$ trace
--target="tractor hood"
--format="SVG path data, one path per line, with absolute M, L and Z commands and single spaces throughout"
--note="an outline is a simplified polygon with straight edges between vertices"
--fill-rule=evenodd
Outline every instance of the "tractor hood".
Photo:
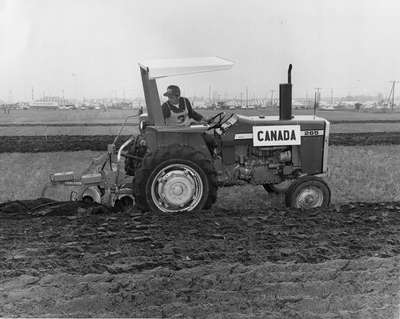
M 224 158 L 233 159 L 236 149 L 242 147 L 250 149 L 255 148 L 260 148 L 260 149 L 272 147 L 285 148 L 293 151 L 293 154 L 299 158 L 303 159 L 302 166 L 303 172 L 310 174 L 318 174 L 327 170 L 327 157 L 329 137 L 329 131 L 330 123 L 325 119 L 308 115 L 293 116 L 290 120 L 280 120 L 278 116 L 249 116 L 237 115 L 232 117 L 232 121 L 225 123 L 228 125 L 221 136 L 224 147 Z
M 267 131 L 274 131 L 277 136 L 282 135 L 283 139 L 286 139 L 286 135 L 289 134 L 289 140 L 293 134 L 297 135 L 295 140 L 298 142 L 299 138 L 305 134 L 324 135 L 325 126 L 330 124 L 325 119 L 308 115 L 298 115 L 289 120 L 279 120 L 279 116 L 246 116 L 235 114 L 234 119 L 225 128 L 225 134 L 221 137 L 225 142 L 232 141 L 238 141 L 253 140 L 253 136 L 261 131 L 263 135 Z M 288 141 L 288 145 L 294 145 L 296 144 L 291 144 Z
M 293 125 L 308 122 L 323 122 L 326 120 L 317 116 L 309 115 L 295 115 L 292 119 L 288 120 L 280 120 L 279 116 L 246 116 L 238 114 L 237 117 L 239 123 L 247 124 L 252 125 L 283 125 L 281 124 Z

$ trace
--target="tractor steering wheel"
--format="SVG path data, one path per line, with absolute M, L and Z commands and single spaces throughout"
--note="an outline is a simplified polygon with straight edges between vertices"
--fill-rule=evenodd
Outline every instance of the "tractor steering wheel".
M 209 126 L 208 130 L 209 130 L 220 127 L 222 123 L 224 118 L 225 112 L 221 112 L 213 116 L 206 120 L 206 121 Z M 217 121 L 215 120 L 218 119 Z

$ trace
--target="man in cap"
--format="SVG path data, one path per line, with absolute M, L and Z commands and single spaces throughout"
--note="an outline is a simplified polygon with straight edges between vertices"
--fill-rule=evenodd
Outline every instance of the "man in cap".
M 193 110 L 189 100 L 185 97 L 181 97 L 180 88 L 175 85 L 169 85 L 166 92 L 162 95 L 168 97 L 168 101 L 162 104 L 162 110 L 165 121 L 167 125 L 187 126 L 194 122 L 200 122 L 205 121 L 204 117 L 198 113 Z

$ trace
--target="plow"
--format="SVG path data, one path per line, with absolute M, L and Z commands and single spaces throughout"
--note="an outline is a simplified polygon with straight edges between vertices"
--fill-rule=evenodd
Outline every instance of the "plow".
M 125 173 L 123 163 L 123 157 L 130 156 L 124 151 L 126 147 L 135 141 L 134 135 L 128 139 L 116 150 L 116 146 L 122 132 L 128 120 L 139 116 L 134 115 L 127 118 L 121 128 L 119 133 L 111 144 L 108 144 L 107 151 L 99 157 L 93 158 L 88 167 L 83 171 L 79 173 L 72 171 L 52 173 L 49 177 L 50 181 L 44 186 L 41 192 L 41 197 L 45 197 L 48 189 L 53 187 L 68 186 L 72 186 L 77 189 L 70 193 L 69 199 L 72 201 L 82 201 L 88 204 L 95 203 L 110 207 L 115 207 L 124 211 L 134 206 L 134 199 L 132 185 L 131 181 Z

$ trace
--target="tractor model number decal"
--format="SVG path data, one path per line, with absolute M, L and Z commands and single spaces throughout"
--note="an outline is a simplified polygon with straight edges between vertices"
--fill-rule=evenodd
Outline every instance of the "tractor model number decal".
M 305 130 L 301 132 L 301 135 L 304 136 L 317 136 L 324 135 L 324 131 L 322 130 L 318 130 L 315 129 L 311 130 Z
M 301 134 L 299 125 L 285 125 L 281 126 L 253 126 L 253 146 L 270 146 L 293 145 L 301 145 Z

